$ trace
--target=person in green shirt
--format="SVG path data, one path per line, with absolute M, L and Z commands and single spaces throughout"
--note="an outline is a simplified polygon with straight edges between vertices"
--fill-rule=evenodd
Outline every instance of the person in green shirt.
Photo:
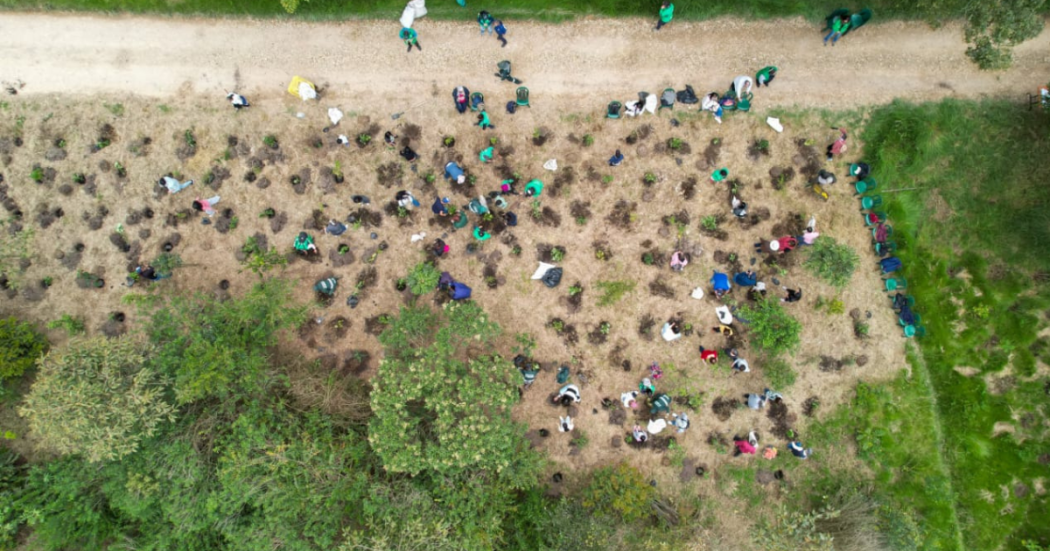
M 491 125 L 489 116 L 487 111 L 482 110 L 478 116 L 478 125 L 482 130 L 489 129 L 494 129 L 494 125 Z
M 658 413 L 667 413 L 670 411 L 669 407 L 671 403 L 671 398 L 666 394 L 661 393 L 656 395 L 650 402 L 651 406 L 650 412 L 652 416 Z
M 453 229 L 460 229 L 464 227 L 468 224 L 468 218 L 465 212 L 460 211 L 454 215 L 452 219 L 452 223 Z
M 655 29 L 660 31 L 661 27 L 671 22 L 673 18 L 674 6 L 669 0 L 664 0 L 659 11 L 659 20 Z
M 407 46 L 407 51 L 411 52 L 413 45 L 421 51 L 421 47 L 418 42 L 418 34 L 414 29 L 408 28 L 402 28 L 399 34 L 399 36 Z
M 850 26 L 850 21 L 849 16 L 844 16 L 841 18 L 836 19 L 833 23 L 832 30 L 824 39 L 824 46 L 826 46 L 829 39 L 832 39 L 832 45 L 834 46 L 838 39 L 842 37 L 845 32 L 847 32 Z
M 773 79 L 775 78 L 777 71 L 777 67 L 773 66 L 768 66 L 757 72 L 755 80 L 756 87 L 760 87 L 764 84 L 768 87 Z
M 537 197 L 541 195 L 543 187 L 543 183 L 540 181 L 535 179 L 528 182 L 524 188 L 524 195 L 527 197 Z
M 728 177 L 729 173 L 728 168 L 722 168 L 714 171 L 711 175 L 711 182 L 716 183 L 723 181 Z
M 479 159 L 482 163 L 486 163 L 490 162 L 493 158 L 494 154 L 494 146 L 489 146 L 480 152 Z
M 318 249 L 314 243 L 312 237 L 305 232 L 300 232 L 292 245 L 297 252 L 304 254 L 318 253 Z
M 475 225 L 473 231 L 473 237 L 479 241 L 484 241 L 491 238 L 491 234 L 487 232 L 478 225 Z

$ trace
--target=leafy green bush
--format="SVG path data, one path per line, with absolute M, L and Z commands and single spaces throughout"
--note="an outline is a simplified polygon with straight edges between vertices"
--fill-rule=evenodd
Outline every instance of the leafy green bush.
M 428 293 L 436 289 L 441 273 L 431 262 L 421 262 L 414 267 L 409 273 L 407 277 L 407 283 L 411 292 L 415 295 L 418 296 Z
M 1038 36 L 1044 26 L 1045 0 L 999 0 L 984 2 L 968 2 L 965 12 L 966 20 L 965 35 L 967 42 L 971 44 L 966 53 L 982 69 L 1004 69 L 1010 66 L 1012 59 L 1011 49 L 1015 45 Z
M 837 287 L 844 287 L 849 281 L 859 262 L 859 257 L 855 250 L 847 245 L 837 243 L 833 238 L 822 236 L 816 239 L 812 246 L 807 247 L 808 255 L 803 265 L 818 277 Z
M 48 322 L 46 327 L 49 329 L 64 329 L 70 337 L 74 336 L 85 332 L 85 326 L 84 321 L 80 318 L 72 316 L 68 314 L 63 314 L 59 319 Z
M 439 315 L 425 307 L 403 308 L 380 337 L 386 356 L 372 382 L 371 405 L 374 415 L 369 425 L 369 441 L 387 471 L 416 475 L 425 471 L 446 476 L 469 471 L 499 473 L 519 478 L 521 485 L 532 484 L 527 478 L 535 473 L 535 459 L 522 436 L 525 430 L 510 418 L 511 407 L 518 401 L 517 383 L 520 378 L 509 361 L 498 356 L 494 343 L 501 330 L 476 303 L 456 303 L 448 304 Z
M 602 293 L 597 302 L 598 306 L 609 306 L 620 301 L 624 295 L 633 291 L 637 282 L 630 280 L 615 280 L 613 281 L 597 281 L 596 286 Z
M 114 339 L 99 338 L 73 341 L 66 349 L 49 353 L 40 363 L 37 378 L 19 410 L 44 446 L 65 454 L 82 454 L 90 462 L 109 461 L 119 459 L 136 451 L 140 443 L 154 434 L 163 421 L 174 421 L 175 409 L 166 399 L 167 379 L 144 366 L 151 349 L 126 336 Z
M 750 322 L 751 336 L 751 343 L 755 348 L 768 354 L 774 358 L 782 353 L 795 351 L 800 342 L 801 324 L 796 319 L 789 315 L 776 298 L 766 298 L 753 305 L 747 305 L 740 308 L 740 317 Z
M 33 326 L 10 317 L 5 319 L 0 319 L 0 381 L 21 376 L 25 371 L 31 367 L 37 359 L 47 352 L 49 346 L 45 337 L 35 330 Z
M 627 463 L 621 463 L 615 466 L 604 467 L 595 471 L 588 486 L 582 491 L 582 502 L 584 506 L 603 514 L 617 515 L 625 522 L 637 521 L 649 516 L 651 509 L 651 501 L 656 495 L 655 489 L 648 484 L 641 472 Z

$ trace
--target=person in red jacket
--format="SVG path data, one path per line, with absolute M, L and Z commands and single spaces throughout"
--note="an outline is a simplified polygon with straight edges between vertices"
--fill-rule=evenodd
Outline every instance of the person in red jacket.
M 750 431 L 746 440 L 739 437 L 734 437 L 734 445 L 736 448 L 735 456 L 743 454 L 755 455 L 757 450 L 758 442 L 758 438 L 754 431 Z
M 710 364 L 715 364 L 718 360 L 718 354 L 717 350 L 706 349 L 701 345 L 699 348 L 701 360 Z

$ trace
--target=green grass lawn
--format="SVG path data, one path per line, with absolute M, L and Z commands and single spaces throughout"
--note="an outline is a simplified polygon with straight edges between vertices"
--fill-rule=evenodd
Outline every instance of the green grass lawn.
M 470 1 L 464 9 L 451 0 L 432 0 L 427 3 L 428 16 L 437 19 L 474 20 L 478 11 L 486 8 L 498 17 L 558 21 L 589 15 L 614 16 L 647 16 L 655 19 L 660 4 L 659 0 L 591 0 L 569 3 L 551 0 L 498 0 L 486 3 Z M 817 21 L 838 7 L 869 7 L 876 11 L 876 17 L 909 18 L 923 17 L 927 8 L 922 3 L 903 0 L 872 0 L 858 5 L 826 0 L 709 0 L 701 2 L 676 1 L 675 19 L 705 19 L 725 15 L 761 18 L 803 16 Z M 278 0 L 0 0 L 0 8 L 22 10 L 57 10 L 147 13 L 183 15 L 277 17 L 288 15 Z M 397 18 L 406 4 L 405 0 L 303 0 L 295 16 L 308 19 Z M 949 17 L 959 16 L 963 3 L 958 0 L 950 0 L 936 5 L 938 14 Z
M 897 103 L 875 110 L 864 133 L 867 161 L 871 163 L 901 250 L 904 272 L 929 335 L 918 341 L 944 434 L 942 455 L 951 472 L 951 487 L 944 489 L 935 476 L 926 487 L 911 485 L 896 466 L 897 477 L 885 481 L 901 499 L 912 500 L 918 510 L 940 512 L 945 495 L 954 494 L 965 549 L 1021 549 L 1021 539 L 1037 539 L 1050 544 L 1050 504 L 1045 496 L 1035 496 L 1032 481 L 1048 472 L 1037 458 L 1050 452 L 1045 432 L 1048 378 L 1035 376 L 1037 359 L 1050 364 L 1050 340 L 1038 337 L 1050 305 L 1050 193 L 1050 166 L 1046 162 L 1050 144 L 1050 121 L 1045 114 L 1009 102 L 947 102 L 917 105 Z M 909 468 L 921 470 L 932 442 L 927 436 L 901 437 L 880 424 L 871 428 L 881 449 L 910 448 L 916 455 Z M 995 422 L 1011 423 L 1015 434 L 992 435 Z M 954 367 L 976 368 L 978 375 L 967 377 L 955 372 Z M 874 458 L 875 463 L 900 464 L 888 453 Z M 894 401 L 906 408 L 907 395 L 894 392 Z M 915 386 L 924 383 L 922 369 L 916 369 Z M 927 524 L 941 533 L 941 520 Z

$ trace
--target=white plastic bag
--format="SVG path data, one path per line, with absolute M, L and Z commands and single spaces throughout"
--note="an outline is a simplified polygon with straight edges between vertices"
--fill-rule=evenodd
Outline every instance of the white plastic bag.
M 778 118 L 768 117 L 766 123 L 771 127 L 779 133 L 782 133 L 784 129 Z
M 547 271 L 555 267 L 556 266 L 541 262 L 540 261 L 539 266 L 530 279 L 541 279 L 545 275 Z
M 556 171 L 557 169 L 557 163 L 556 159 L 550 159 L 544 163 L 543 168 L 544 168 L 551 171 Z

